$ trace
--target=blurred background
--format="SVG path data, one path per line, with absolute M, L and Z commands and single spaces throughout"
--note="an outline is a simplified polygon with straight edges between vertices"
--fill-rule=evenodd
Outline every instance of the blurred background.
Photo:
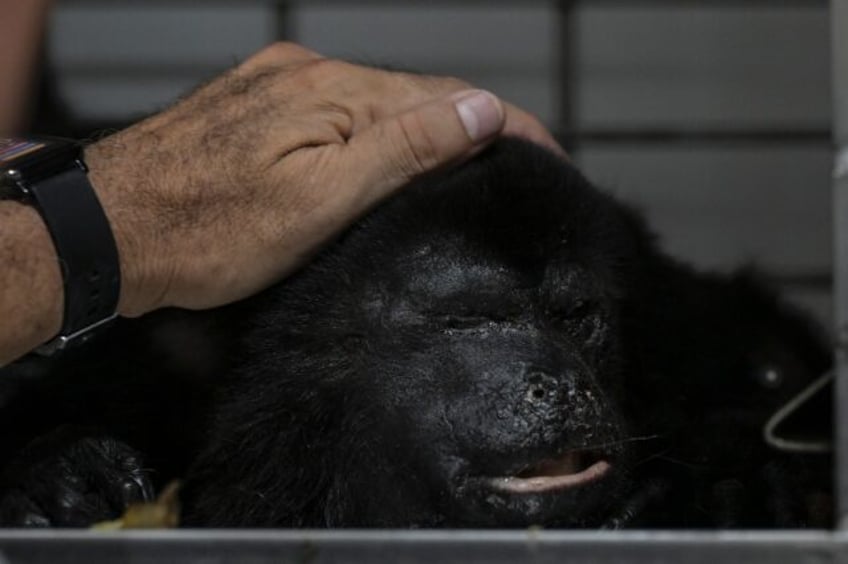
M 54 3 L 46 34 L 44 94 L 52 110 L 32 128 L 86 137 L 101 129 L 119 127 L 158 109 L 277 38 L 297 41 L 327 55 L 433 73 L 455 75 L 491 90 L 538 115 L 563 143 L 592 180 L 645 210 L 668 251 L 703 268 L 724 269 L 755 261 L 795 299 L 831 325 L 831 180 L 832 158 L 828 3 L 823 0 L 634 0 L 367 1 L 317 0 L 304 1 L 216 0 L 199 1 L 61 0 Z

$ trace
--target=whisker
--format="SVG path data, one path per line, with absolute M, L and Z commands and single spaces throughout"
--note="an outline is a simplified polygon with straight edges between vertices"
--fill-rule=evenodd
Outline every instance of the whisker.
M 604 443 L 584 445 L 581 449 L 601 449 L 618 446 L 631 443 L 648 441 L 661 438 L 665 435 L 659 434 L 653 434 L 651 435 L 644 435 L 627 437 L 613 441 L 609 441 Z
M 669 456 L 666 454 L 672 449 L 668 449 L 648 455 L 644 458 L 633 463 L 631 468 L 635 468 L 654 460 L 659 460 L 667 462 L 687 468 L 693 469 L 703 467 L 703 465 L 690 462 Z
M 659 455 L 656 458 L 664 461 L 690 468 L 702 468 L 706 465 L 686 461 L 681 459 L 672 457 Z

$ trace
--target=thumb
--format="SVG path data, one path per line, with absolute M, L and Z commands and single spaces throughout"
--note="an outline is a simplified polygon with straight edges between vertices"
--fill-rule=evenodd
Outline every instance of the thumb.
M 359 170 L 362 174 L 360 185 L 376 199 L 407 183 L 410 179 L 429 171 L 467 159 L 496 138 L 505 125 L 505 113 L 503 103 L 494 95 L 484 90 L 464 90 L 442 98 L 428 102 L 402 113 L 380 121 L 353 136 L 348 143 L 350 163 L 348 170 Z

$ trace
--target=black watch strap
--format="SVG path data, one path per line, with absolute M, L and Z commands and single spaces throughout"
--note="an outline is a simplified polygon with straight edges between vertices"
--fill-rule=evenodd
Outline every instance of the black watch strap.
M 64 320 L 59 336 L 37 349 L 40 354 L 51 354 L 64 348 L 75 341 L 83 341 L 93 334 L 93 330 L 115 318 L 120 292 L 119 258 L 114 237 L 107 218 L 88 178 L 84 164 L 78 159 L 71 168 L 27 185 L 27 189 L 48 228 L 59 259 L 64 285 Z

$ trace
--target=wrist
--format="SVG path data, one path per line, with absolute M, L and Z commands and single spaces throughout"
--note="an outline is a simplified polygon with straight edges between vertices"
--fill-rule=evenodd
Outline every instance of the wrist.
M 115 318 L 120 292 L 119 258 L 111 227 L 88 178 L 79 145 L 71 140 L 44 137 L 34 139 L 0 138 L 0 186 L 3 196 L 31 207 L 40 217 L 52 243 L 55 261 L 61 268 L 63 312 L 61 327 L 55 336 L 37 349 L 37 353 L 50 355 L 65 348 L 85 341 Z M 28 215 L 22 215 L 20 220 L 26 222 Z M 30 241 L 15 241 L 24 246 Z
M 144 218 L 144 208 L 134 201 L 138 196 L 138 184 L 133 179 L 139 178 L 134 169 L 133 159 L 125 158 L 125 153 L 109 138 L 85 148 L 85 159 L 89 172 L 89 179 L 109 221 L 118 251 L 121 275 L 121 289 L 117 311 L 123 316 L 139 316 L 159 307 L 156 289 L 160 286 L 156 281 L 164 277 L 158 275 L 156 265 L 164 261 L 149 260 L 150 256 L 156 257 L 155 238 L 149 235 L 153 216 Z

